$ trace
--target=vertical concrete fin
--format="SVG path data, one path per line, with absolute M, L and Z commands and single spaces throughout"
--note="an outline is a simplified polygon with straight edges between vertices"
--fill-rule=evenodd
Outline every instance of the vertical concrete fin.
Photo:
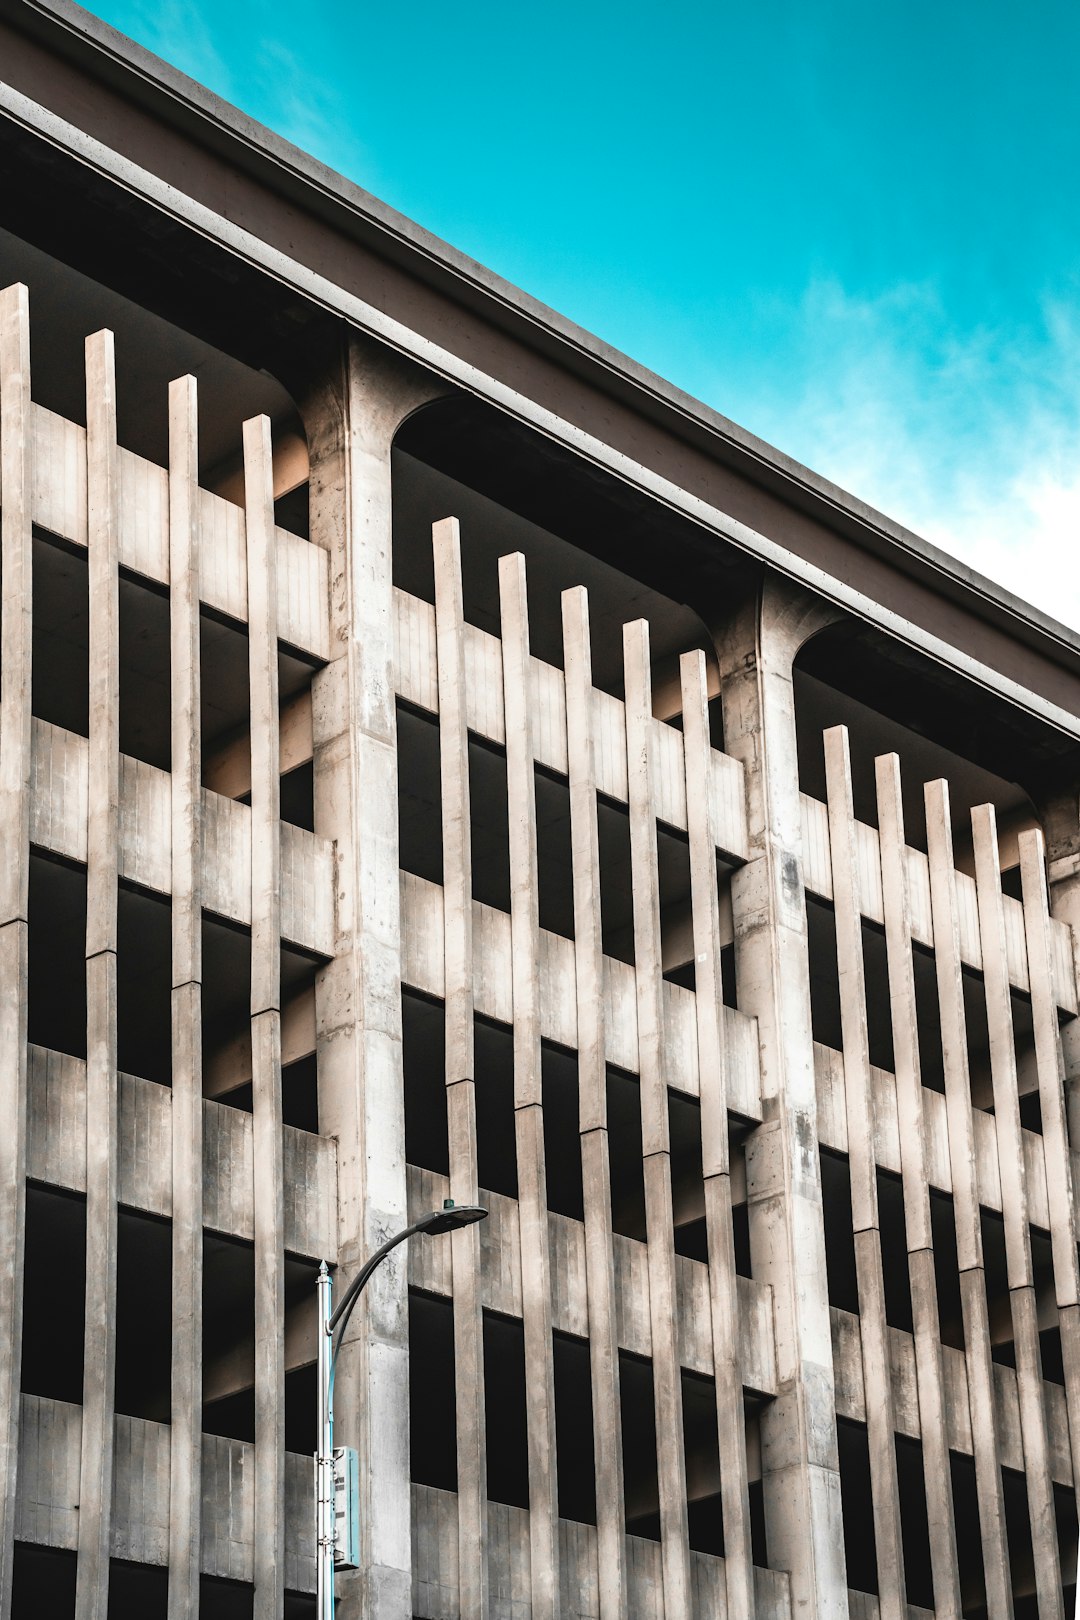
M 557 1481 L 549 1242 L 547 1208 L 539 1002 L 539 928 L 532 684 L 525 558 L 518 552 L 498 561 L 508 806 L 512 957 L 514 1085 L 528 1442 L 532 1620 L 555 1620 L 560 1597 Z
M 278 668 L 272 454 L 270 420 L 263 415 L 244 423 L 245 521 L 247 563 L 251 760 L 251 1014 L 255 1268 L 255 1435 L 254 1552 L 255 1620 L 280 1620 L 284 1605 L 285 1515 L 284 1454 L 284 1217 L 280 1002 L 280 805 Z
M 27 1135 L 27 939 L 31 746 L 32 572 L 32 436 L 31 423 L 29 301 L 26 287 L 18 283 L 0 293 L 0 565 L 3 583 L 0 619 L 0 847 L 4 850 L 0 868 L 0 1615 L 10 1610 L 19 1436 Z
M 895 1421 L 879 1227 L 871 1079 L 863 949 L 859 862 L 847 728 L 839 725 L 824 733 L 830 848 L 839 982 L 853 1226 L 865 1387 L 874 1394 L 866 1403 L 866 1421 L 871 1473 L 881 1620 L 906 1620 L 904 1567 L 895 1446 Z
M 648 623 L 642 620 L 624 625 L 624 684 L 641 1114 L 656 1433 L 668 1437 L 683 1433 L 681 1373 L 677 1340 L 677 1311 L 668 1100 L 664 1062 L 664 1008 L 655 788 L 650 649 Z M 658 1445 L 658 1481 L 665 1616 L 681 1615 L 691 1610 L 691 1581 L 684 1449 L 671 1443 Z
M 906 1231 L 922 1446 L 935 1613 L 960 1620 L 961 1601 L 947 1429 L 929 1186 L 924 1137 L 922 1082 L 912 940 L 911 902 L 906 862 L 900 760 L 894 753 L 875 760 L 880 861 Z
M 960 920 L 948 784 L 940 779 L 924 786 L 930 890 L 956 1236 L 964 1330 L 966 1371 L 989 1620 L 1009 1620 L 1013 1612 L 1010 1566 L 1002 1484 L 1000 1440 L 985 1283 L 960 940 Z
M 89 600 L 89 697 L 86 972 L 87 1022 L 86 1105 L 86 1294 L 76 1620 L 105 1620 L 108 1601 L 114 1434 L 118 1163 L 118 1105 L 116 984 L 119 764 L 119 460 L 117 444 L 114 346 L 111 332 L 99 332 L 86 340 L 86 390 L 87 520 Z
M 755 1598 L 747 1471 L 746 1432 L 738 1337 L 738 1305 L 732 1211 L 720 923 L 716 857 L 717 843 L 711 786 L 712 764 L 707 673 L 703 652 L 684 653 L 680 663 L 685 777 L 692 901 L 702 1149 L 723 1523 L 728 1620 L 744 1620 L 755 1613 Z
M 600 1620 L 627 1620 L 627 1597 L 623 1459 L 607 1105 L 606 1032 L 600 874 L 593 724 L 594 699 L 588 595 L 583 586 L 562 593 L 562 613 L 574 917 L 579 1111 L 595 1467 Z
M 1043 1391 L 1038 1317 L 1030 1237 L 1026 1167 L 1021 1123 L 1005 917 L 1000 878 L 1000 863 L 994 806 L 988 804 L 974 807 L 971 816 L 994 1108 L 994 1117 L 1016 1364 L 1016 1377 L 1037 1593 L 1040 1616 L 1063 1616 L 1060 1566 Z
M 465 673 L 465 639 L 459 525 L 452 517 L 433 526 L 443 864 L 443 926 L 446 1069 L 450 1191 L 457 1203 L 476 1202 L 478 1186 L 474 1045 L 474 973 L 471 820 Z M 484 1620 L 488 1612 L 486 1431 L 480 1234 L 477 1225 L 457 1231 L 451 1236 L 456 1397 L 459 1596 L 462 1620 Z
M 174 380 L 169 391 L 169 489 L 172 895 L 172 1330 L 169 1555 L 169 1620 L 183 1620 L 199 1607 L 202 1488 L 203 1106 L 202 1089 L 202 829 L 197 386 L 193 376 Z

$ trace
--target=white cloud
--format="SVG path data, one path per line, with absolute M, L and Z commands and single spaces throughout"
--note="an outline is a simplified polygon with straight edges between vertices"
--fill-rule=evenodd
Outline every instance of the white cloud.
M 943 335 L 947 322 L 933 286 L 900 286 L 877 300 L 853 299 L 834 283 L 822 282 L 810 288 L 791 322 L 790 392 L 758 395 L 742 419 L 817 471 L 1055 617 L 1080 629 L 1080 310 L 1059 302 L 1046 304 L 1038 331 L 976 331 L 962 340 Z

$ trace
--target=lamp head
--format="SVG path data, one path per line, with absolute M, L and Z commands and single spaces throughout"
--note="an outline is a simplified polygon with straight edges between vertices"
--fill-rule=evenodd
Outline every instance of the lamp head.
M 446 1199 L 442 1208 L 421 1217 L 415 1224 L 417 1230 L 428 1235 L 437 1235 L 476 1223 L 486 1218 L 489 1211 L 478 1205 L 456 1205 L 453 1200 Z

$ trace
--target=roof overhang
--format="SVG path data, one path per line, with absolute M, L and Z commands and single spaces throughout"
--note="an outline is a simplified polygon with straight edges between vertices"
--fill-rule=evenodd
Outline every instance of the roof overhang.
M 1080 636 L 623 356 L 428 233 L 67 0 L 0 0 L 3 43 L 0 117 L 70 156 L 343 320 L 531 426 L 739 548 L 1069 734 L 1080 737 Z

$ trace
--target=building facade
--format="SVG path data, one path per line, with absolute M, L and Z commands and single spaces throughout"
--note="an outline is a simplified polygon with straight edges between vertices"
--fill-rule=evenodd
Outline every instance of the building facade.
M 1080 1111 L 1075 925 L 1080 925 L 1080 639 L 525 298 L 63 0 L 0 0 L 0 1613 L 6 1617 L 297 1617 L 314 1612 L 315 1273 L 324 1258 L 342 1284 L 383 1239 L 446 1197 L 488 1206 L 485 1224 L 395 1251 L 354 1316 L 337 1374 L 337 1437 L 361 1453 L 361 1568 L 338 1579 L 341 1614 L 366 1620 L 803 1620 L 1072 1614 L 1080 1472 L 1080 1282 L 1073 1180 Z

